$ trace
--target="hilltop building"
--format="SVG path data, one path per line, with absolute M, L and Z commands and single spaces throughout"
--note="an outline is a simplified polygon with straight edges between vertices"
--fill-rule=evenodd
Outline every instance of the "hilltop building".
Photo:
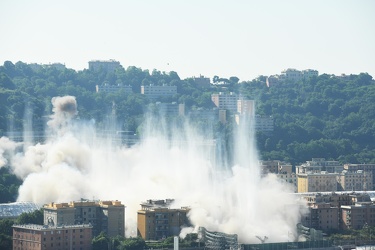
M 141 87 L 141 93 L 151 100 L 155 100 L 155 99 L 163 97 L 172 97 L 172 96 L 177 94 L 177 86 L 173 86 L 163 85 L 162 86 L 156 85 L 144 85 L 142 86 Z
M 119 84 L 115 85 L 111 85 L 107 83 L 105 83 L 101 85 L 96 85 L 96 91 L 97 93 L 102 92 L 111 93 L 116 92 L 122 90 L 126 93 L 130 94 L 133 93 L 132 87 L 130 86 Z
M 267 87 L 276 86 L 283 82 L 287 80 L 295 82 L 303 79 L 307 79 L 316 76 L 320 75 L 319 74 L 317 70 L 310 69 L 302 70 L 302 71 L 295 69 L 291 68 L 285 69 L 287 70 L 282 71 L 280 75 L 270 75 L 266 80 Z
M 112 59 L 110 60 L 95 60 L 89 61 L 89 70 L 95 71 L 99 71 L 102 70 L 108 73 L 113 73 L 117 68 L 121 67 L 120 63 L 119 62 Z
M 218 109 L 223 109 L 228 110 L 234 113 L 237 111 L 237 104 L 238 96 L 234 93 L 232 92 L 228 93 L 222 92 L 218 92 L 220 93 L 213 94 L 211 95 L 211 99 L 212 101 Z
M 92 250 L 92 226 L 89 224 L 62 226 L 56 226 L 38 225 L 28 224 L 26 225 L 13 225 L 13 249 L 44 250 L 67 250 L 69 249 Z
M 187 213 L 189 212 L 189 208 L 185 207 L 178 209 L 173 209 L 169 207 L 172 205 L 173 200 L 169 199 L 165 200 L 149 200 L 146 202 L 141 204 L 141 210 L 138 210 L 137 214 L 137 235 L 145 240 L 158 240 L 172 236 L 178 236 L 182 227 L 185 226 L 189 226 L 190 224 L 187 217 Z
M 44 225 L 57 226 L 83 224 L 90 223 L 93 227 L 93 236 L 98 236 L 103 230 L 109 236 L 125 236 L 125 206 L 119 201 L 91 201 L 84 200 L 80 201 L 73 201 L 69 203 L 51 203 L 44 206 Z
M 202 75 L 198 76 L 200 77 L 194 77 L 192 78 L 197 87 L 202 88 L 206 88 L 210 87 L 211 84 L 210 79 L 211 78 L 205 77 Z

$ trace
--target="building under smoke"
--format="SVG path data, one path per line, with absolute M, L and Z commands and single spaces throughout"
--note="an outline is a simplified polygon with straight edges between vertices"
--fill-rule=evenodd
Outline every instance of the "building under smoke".
M 187 215 L 189 208 L 185 207 L 178 209 L 173 209 L 169 208 L 174 200 L 172 199 L 168 199 L 166 200 L 149 200 L 145 203 L 141 203 L 141 210 L 138 210 L 137 225 L 137 235 L 142 238 L 146 240 L 158 240 L 172 236 L 178 236 L 180 233 L 182 227 L 186 227 L 190 225 Z

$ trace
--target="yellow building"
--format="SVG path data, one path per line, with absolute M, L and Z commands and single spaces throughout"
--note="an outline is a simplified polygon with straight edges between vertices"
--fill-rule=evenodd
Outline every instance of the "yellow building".
M 320 172 L 322 173 L 315 173 L 297 174 L 297 189 L 298 193 L 313 192 L 333 192 L 337 191 L 337 178 L 339 174 L 337 173 L 328 173 L 324 171 Z
M 174 200 L 148 200 L 147 203 L 141 204 L 142 209 L 138 211 L 137 216 L 137 235 L 145 240 L 158 240 L 172 236 L 178 236 L 182 227 L 191 225 L 190 224 L 187 217 L 189 210 L 187 207 L 179 209 L 170 209 L 169 206 Z

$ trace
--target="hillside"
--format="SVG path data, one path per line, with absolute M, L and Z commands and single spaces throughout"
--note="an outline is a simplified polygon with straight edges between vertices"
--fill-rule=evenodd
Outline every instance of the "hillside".
M 375 163 L 375 83 L 371 76 L 366 73 L 345 77 L 338 77 L 324 74 L 304 81 L 294 82 L 284 82 L 276 86 L 267 87 L 264 75 L 250 81 L 240 81 L 236 76 L 225 80 L 225 89 L 220 85 L 200 86 L 192 79 L 180 79 L 177 72 L 161 72 L 155 69 L 151 72 L 132 66 L 125 69 L 121 67 L 113 72 L 83 70 L 77 72 L 62 65 L 58 67 L 53 65 L 45 66 L 6 61 L 0 68 L 0 135 L 10 131 L 23 131 L 23 121 L 27 115 L 31 116 L 34 130 L 41 130 L 44 116 L 51 114 L 51 98 L 55 96 L 71 95 L 76 96 L 80 119 L 94 120 L 98 126 L 104 126 L 108 115 L 114 108 L 122 130 L 138 131 L 149 100 L 140 94 L 140 85 L 177 85 L 177 95 L 156 101 L 185 103 L 187 110 L 199 108 L 213 109 L 211 94 L 221 91 L 231 91 L 242 95 L 247 98 L 256 100 L 258 114 L 274 117 L 274 133 L 270 135 L 258 133 L 256 138 L 262 160 L 275 159 L 287 161 L 296 164 L 310 160 L 315 157 L 338 160 L 342 163 Z M 131 86 L 135 94 L 127 94 L 121 91 L 114 93 L 95 93 L 95 86 L 104 83 L 111 85 L 122 84 Z M 230 125 L 224 127 L 217 122 L 214 127 L 217 133 L 227 133 L 226 138 L 230 135 Z

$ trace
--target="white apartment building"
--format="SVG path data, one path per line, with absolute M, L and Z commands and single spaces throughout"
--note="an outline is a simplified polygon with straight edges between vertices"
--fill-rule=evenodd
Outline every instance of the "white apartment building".
M 211 99 L 217 108 L 222 109 L 228 110 L 232 112 L 236 112 L 237 110 L 237 100 L 238 98 L 236 94 L 232 92 L 228 93 L 220 92 L 217 94 L 213 94 L 211 95 Z
M 132 88 L 131 86 L 121 85 L 122 84 L 112 85 L 106 83 L 102 85 L 96 85 L 96 91 L 97 93 L 101 92 L 105 92 L 109 93 L 116 92 L 122 90 L 123 90 L 127 93 L 133 93 Z
M 177 86 L 170 86 L 164 85 L 160 86 L 154 85 L 144 85 L 146 86 L 141 86 L 141 94 L 142 94 L 149 98 L 149 99 L 154 100 L 161 97 L 172 97 L 172 96 L 177 94 Z

